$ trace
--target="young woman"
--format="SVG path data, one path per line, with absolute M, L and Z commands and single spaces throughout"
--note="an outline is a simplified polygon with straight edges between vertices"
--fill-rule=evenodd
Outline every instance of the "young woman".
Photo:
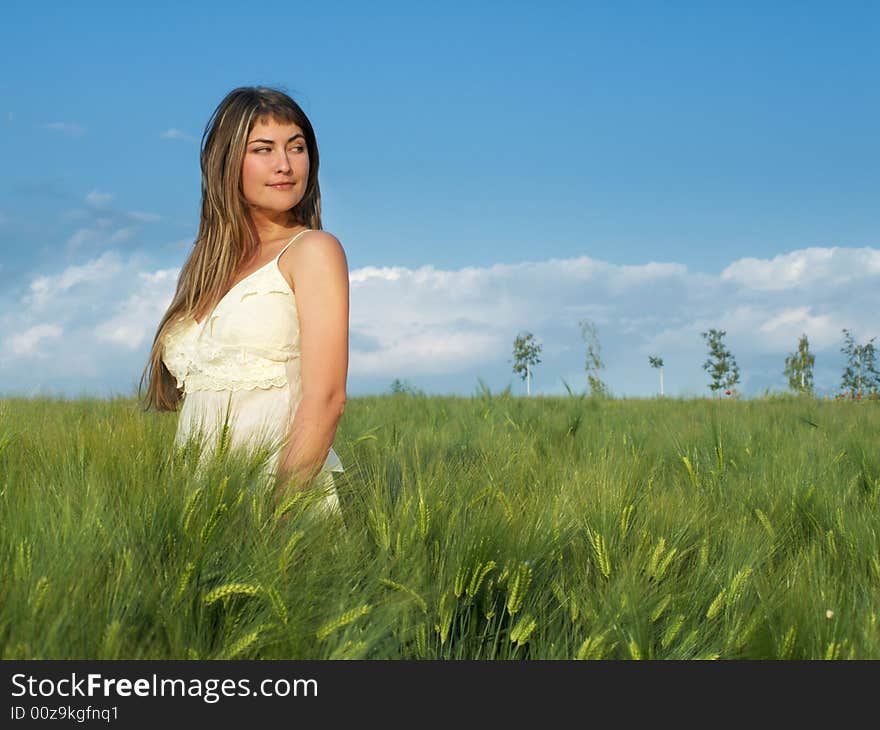
M 331 444 L 345 404 L 348 361 L 349 278 L 345 252 L 336 237 L 322 230 L 318 150 L 312 125 L 300 107 L 286 93 L 262 87 L 233 89 L 212 113 L 201 142 L 202 201 L 199 231 L 192 252 L 181 269 L 176 292 L 159 325 L 140 385 L 147 379 L 145 407 L 174 411 L 182 398 L 175 443 L 180 444 L 193 434 L 206 437 L 204 454 L 211 454 L 223 430 L 231 446 L 273 443 L 269 466 L 277 498 L 288 487 L 320 486 L 327 491 L 323 507 L 338 511 L 338 500 L 330 472 L 344 470 Z

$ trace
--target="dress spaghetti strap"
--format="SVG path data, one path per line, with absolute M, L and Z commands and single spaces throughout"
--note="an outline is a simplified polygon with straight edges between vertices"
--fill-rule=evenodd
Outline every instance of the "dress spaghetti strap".
M 306 229 L 296 234 L 288 241 L 277 255 L 276 254 L 275 261 L 277 262 L 281 255 L 286 251 L 288 247 L 292 244 L 303 234 L 314 229 Z

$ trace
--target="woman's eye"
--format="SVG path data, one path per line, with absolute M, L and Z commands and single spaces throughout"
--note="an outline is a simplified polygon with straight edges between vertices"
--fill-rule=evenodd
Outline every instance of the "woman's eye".
M 256 148 L 252 151 L 256 152 L 271 151 L 271 148 L 265 147 Z M 290 149 L 302 152 L 306 150 L 305 146 L 295 146 Z

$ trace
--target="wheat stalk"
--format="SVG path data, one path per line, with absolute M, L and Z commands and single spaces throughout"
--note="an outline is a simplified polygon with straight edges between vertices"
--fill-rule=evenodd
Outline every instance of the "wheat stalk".
M 494 588 L 494 580 L 490 579 L 483 594 L 483 599 L 482 608 L 484 616 L 487 621 L 493 618 L 496 613 L 496 603 L 493 590 Z
M 444 644 L 449 634 L 454 610 L 452 605 L 447 606 L 448 593 L 444 593 L 441 598 L 438 609 L 438 623 L 435 624 L 435 629 L 440 636 L 440 644 Z
M 453 591 L 456 598 L 460 598 L 465 589 L 465 582 L 467 578 L 467 569 L 465 564 L 460 564 L 458 569 L 457 569 L 453 584 Z
M 840 658 L 841 650 L 842 646 L 840 643 L 836 643 L 833 641 L 829 643 L 829 644 L 826 650 L 824 658 L 826 660 L 831 660 Z
M 194 514 L 200 497 L 203 491 L 203 487 L 199 485 L 188 497 L 184 506 L 183 529 L 185 533 L 188 533 L 191 523 Z
M 174 602 L 180 600 L 182 597 L 193 573 L 195 568 L 195 562 L 189 560 L 185 566 L 178 583 L 174 598 Z
M 521 646 L 526 643 L 529 637 L 536 627 L 537 623 L 535 619 L 530 614 L 526 613 L 521 617 L 516 625 L 511 631 L 509 637 L 511 642 L 515 643 L 517 647 Z
M 508 596 L 506 605 L 509 615 L 512 616 L 518 612 L 521 607 L 524 597 L 532 580 L 533 572 L 530 566 L 526 563 L 522 563 L 519 567 L 513 579 Z
M 619 529 L 621 538 L 625 538 L 631 526 L 631 520 L 635 507 L 633 504 L 628 504 L 621 512 Z
M 838 552 L 835 538 L 834 529 L 829 529 L 826 534 L 826 543 L 831 554 L 836 557 L 838 556 Z
M 377 541 L 386 553 L 390 550 L 391 543 L 390 528 L 386 516 L 371 508 L 368 513 L 370 520 L 375 530 Z
M 260 634 L 267 627 L 263 625 L 244 636 L 221 654 L 221 659 L 227 660 L 232 659 L 246 651 L 257 642 Z
M 284 603 L 278 590 L 271 586 L 269 586 L 264 590 L 269 598 L 275 612 L 283 624 L 286 625 L 288 621 L 288 614 L 286 606 Z
M 727 593 L 727 589 L 722 589 L 711 603 L 706 612 L 706 618 L 710 620 L 716 617 L 723 607 L 724 606 Z
M 45 576 L 41 576 L 37 581 L 34 587 L 31 600 L 32 606 L 32 614 L 36 614 L 40 609 L 44 603 L 50 586 L 49 579 Z
M 667 627 L 661 640 L 661 646 L 664 648 L 668 648 L 678 635 L 685 621 L 685 616 L 681 614 L 678 614 Z
M 422 612 L 427 614 L 427 603 L 423 597 L 414 590 L 403 584 L 386 578 L 381 578 L 379 582 L 387 587 L 410 596 L 417 604 Z
M 782 645 L 779 651 L 779 659 L 787 659 L 791 657 L 794 644 L 797 634 L 797 628 L 793 624 L 786 633 L 783 639 Z
M 740 598 L 753 571 L 752 567 L 748 566 L 739 571 L 732 580 L 729 588 L 728 599 L 728 605 L 733 606 Z
M 273 518 L 277 521 L 291 510 L 298 503 L 302 500 L 305 494 L 304 490 L 297 490 L 283 502 L 278 505 L 273 514 Z
M 116 652 L 119 636 L 121 632 L 121 622 L 117 619 L 108 624 L 105 630 L 102 646 L 102 651 L 105 657 L 111 658 L 116 656 Z
M 709 555 L 709 544 L 708 537 L 704 537 L 702 541 L 700 546 L 699 559 L 698 563 L 701 570 L 706 569 L 708 565 Z
M 640 649 L 635 639 L 631 635 L 628 644 L 628 648 L 630 655 L 631 659 L 636 660 L 641 660 L 643 657 Z
M 776 532 L 771 522 L 764 512 L 760 509 L 756 509 L 755 513 L 758 519 L 771 539 L 772 540 L 776 540 Z
M 671 595 L 665 595 L 651 613 L 649 617 L 651 623 L 655 623 L 665 611 L 671 600 Z
M 502 506 L 504 510 L 507 521 L 509 522 L 513 520 L 513 510 L 509 500 L 505 494 L 498 488 L 495 488 L 492 493 L 496 499 Z
M 32 546 L 28 538 L 24 537 L 19 544 L 14 569 L 14 573 L 15 577 L 21 580 L 25 579 L 30 575 L 32 568 Z
M 483 581 L 488 574 L 490 572 L 496 568 L 496 562 L 491 560 L 485 563 L 477 565 L 474 569 L 471 580 L 466 591 L 468 596 L 475 597 Z
M 551 591 L 561 606 L 565 607 L 568 598 L 563 587 L 555 577 L 550 585 Z
M 691 461 L 688 456 L 682 456 L 681 459 L 684 464 L 686 468 L 693 486 L 696 487 L 698 486 L 698 481 L 695 469 Z
M 596 636 L 590 636 L 585 639 L 576 654 L 576 660 L 600 660 L 603 656 L 606 631 Z
M 370 612 L 372 607 L 368 603 L 361 606 L 350 610 L 342 614 L 338 617 L 326 623 L 320 627 L 316 633 L 317 638 L 322 641 L 339 629 L 344 627 Z
M 611 565 L 610 558 L 604 538 L 600 533 L 589 532 L 588 538 L 593 549 L 596 557 L 597 564 L 603 576 L 607 578 L 610 577 L 611 569 Z
M 298 544 L 305 534 L 303 530 L 297 530 L 291 535 L 281 553 L 280 558 L 280 566 L 282 571 L 286 570 L 290 563 L 292 562 L 296 548 Z
M 575 623 L 578 619 L 580 614 L 580 606 L 577 600 L 576 594 L 573 588 L 570 593 L 571 599 L 570 597 L 569 603 L 571 623 Z
M 330 660 L 359 660 L 364 658 L 367 654 L 369 649 L 365 641 L 357 641 L 347 640 L 344 644 L 336 648 L 329 657 Z
M 736 638 L 735 645 L 737 648 L 741 648 L 745 647 L 754 632 L 761 623 L 762 618 L 759 614 L 755 614 L 754 616 Z
M 418 491 L 419 524 L 420 533 L 423 539 L 426 537 L 430 526 L 431 511 L 425 501 L 421 487 L 419 484 Z
M 207 544 L 211 536 L 219 524 L 223 515 L 227 510 L 227 503 L 220 503 L 214 510 L 202 530 L 200 536 L 202 543 Z
M 427 649 L 427 626 L 423 623 L 416 627 L 415 632 L 416 649 L 420 657 L 426 657 L 428 652 Z
M 210 605 L 217 601 L 235 595 L 247 595 L 252 596 L 257 595 L 263 590 L 259 585 L 255 585 L 240 583 L 230 583 L 216 588 L 209 592 L 203 599 L 205 605 Z

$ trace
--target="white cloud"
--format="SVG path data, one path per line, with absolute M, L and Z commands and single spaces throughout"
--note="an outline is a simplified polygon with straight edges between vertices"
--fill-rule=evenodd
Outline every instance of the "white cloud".
M 667 362 L 667 379 L 683 389 L 698 392 L 706 387 L 700 366 L 705 359 L 705 343 L 700 333 L 712 328 L 724 329 L 746 380 L 754 374 L 752 388 L 768 387 L 764 381 L 778 369 L 780 382 L 783 356 L 795 348 L 800 333 L 808 333 L 814 352 L 824 352 L 826 361 L 837 356 L 843 326 L 872 335 L 878 327 L 874 314 L 880 306 L 880 251 L 873 249 L 811 248 L 766 260 L 745 259 L 731 263 L 719 276 L 695 273 L 682 264 L 653 262 L 632 266 L 621 266 L 585 257 L 443 271 L 429 266 L 412 270 L 401 267 L 366 267 L 351 273 L 351 315 L 352 337 L 350 366 L 352 374 L 396 376 L 488 370 L 507 371 L 513 337 L 521 330 L 531 330 L 544 341 L 545 373 L 552 359 L 558 372 L 576 370 L 584 355 L 577 322 L 585 317 L 597 323 L 608 370 L 604 375 L 615 391 L 632 393 L 651 388 L 652 376 L 647 364 L 647 355 L 662 354 Z M 790 284 L 809 280 L 810 287 Z
M 75 230 L 68 239 L 68 251 L 74 251 L 90 241 L 94 240 L 97 234 L 95 230 L 86 226 L 85 228 L 80 228 Z
M 880 250 L 832 248 L 796 251 L 771 259 L 734 261 L 718 275 L 694 273 L 681 264 L 652 262 L 635 266 L 621 266 L 587 257 L 444 270 L 434 267 L 365 267 L 351 271 L 350 383 L 420 377 L 422 387 L 434 382 L 453 382 L 466 393 L 479 376 L 496 389 L 516 381 L 510 362 L 513 339 L 519 331 L 530 330 L 544 344 L 543 361 L 533 372 L 532 392 L 564 392 L 561 377 L 577 390 L 583 387 L 584 348 L 577 321 L 586 317 L 597 323 L 606 369 L 602 376 L 617 395 L 650 395 L 657 391 L 657 373 L 648 365 L 648 354 L 664 357 L 667 394 L 706 394 L 706 347 L 700 333 L 712 328 L 724 329 L 743 376 L 743 392 L 758 393 L 768 387 L 784 388 L 783 356 L 796 348 L 799 335 L 806 332 L 817 357 L 817 385 L 833 390 L 839 380 L 841 329 L 847 326 L 861 342 L 880 333 L 876 313 L 880 308 Z M 49 383 L 63 373 L 127 382 L 140 376 L 158 322 L 173 297 L 179 269 L 146 269 L 139 257 L 108 252 L 62 271 L 33 276 L 26 293 L 0 307 L 0 335 L 7 363 L 16 363 L 30 351 L 47 353 L 38 370 L 21 364 L 19 381 Z M 13 374 L 0 366 L 0 380 L 15 381 Z M 787 286 L 770 286 L 783 279 Z
M 134 233 L 134 229 L 130 227 L 127 227 L 118 229 L 111 234 L 108 241 L 115 243 L 123 242 L 131 238 Z
M 721 272 L 721 280 L 738 284 L 745 289 L 764 291 L 776 291 L 808 287 L 817 283 L 840 285 L 859 279 L 874 277 L 880 272 L 880 250 L 870 248 L 850 249 L 836 247 L 828 248 L 814 247 L 779 255 L 770 260 L 746 258 L 734 262 Z
M 64 220 L 77 222 L 79 227 L 70 234 L 67 243 L 67 254 L 75 254 L 81 249 L 86 248 L 102 250 L 113 244 L 130 240 L 141 228 L 141 224 L 152 223 L 162 220 L 162 216 L 154 213 L 142 211 L 124 211 L 115 209 L 110 205 L 116 196 L 112 193 L 94 189 L 82 198 L 85 204 L 83 208 L 64 211 L 62 215 Z
M 42 128 L 61 133 L 69 136 L 76 137 L 84 135 L 86 131 L 86 128 L 77 124 L 66 122 L 50 122 L 42 125 Z
M 812 308 L 808 306 L 802 306 L 784 310 L 774 317 L 770 317 L 760 326 L 759 331 L 773 336 L 783 333 L 788 336 L 794 331 L 809 332 L 814 345 L 821 348 L 826 348 L 839 340 L 841 330 L 829 315 L 825 314 L 816 316 L 812 314 Z M 786 342 L 786 347 L 790 343 Z
M 110 193 L 102 192 L 98 190 L 93 190 L 86 195 L 84 199 L 88 205 L 98 208 L 106 207 L 114 198 L 114 194 Z
M 381 342 L 390 342 L 399 329 L 414 337 L 428 326 L 439 328 L 432 336 L 443 342 L 453 342 L 466 321 L 470 330 L 506 342 L 508 331 L 564 322 L 574 327 L 580 318 L 589 317 L 601 322 L 622 315 L 620 302 L 608 305 L 615 298 L 625 300 L 628 293 L 647 285 L 659 289 L 681 286 L 688 272 L 683 265 L 650 263 L 643 266 L 616 266 L 587 257 L 573 259 L 495 265 L 484 268 L 470 267 L 455 271 L 439 270 L 429 266 L 414 270 L 397 267 L 383 268 L 369 267 L 351 272 L 352 300 L 352 327 Z M 645 326 L 657 316 L 633 307 L 633 315 Z
M 194 137 L 187 133 L 175 128 L 170 128 L 161 133 L 160 137 L 163 139 L 178 140 L 193 141 Z
M 121 243 L 130 239 L 137 233 L 137 228 L 133 226 L 117 225 L 117 219 L 111 218 L 99 218 L 92 221 L 90 225 L 78 228 L 69 236 L 67 243 L 67 252 L 73 254 L 83 248 L 102 248 L 109 244 Z
M 130 219 L 139 222 L 156 222 L 162 220 L 162 216 L 154 213 L 137 211 L 131 211 L 126 214 Z
M 60 326 L 53 324 L 42 324 L 30 328 L 20 334 L 12 335 L 7 340 L 10 350 L 17 356 L 38 356 L 41 354 L 37 350 L 38 345 L 45 340 L 57 338 L 62 334 L 63 330 Z
M 51 303 L 64 303 L 68 292 L 82 284 L 95 284 L 114 280 L 122 268 L 118 253 L 112 250 L 106 252 L 99 257 L 82 265 L 69 266 L 59 274 L 38 276 L 31 281 L 28 294 L 24 298 L 24 304 L 36 311 L 40 311 Z
M 151 343 L 158 323 L 170 303 L 179 273 L 179 269 L 167 269 L 154 272 L 138 272 L 137 277 L 126 291 L 126 296 L 114 307 L 115 313 L 109 318 L 98 323 L 95 329 L 96 340 L 117 345 L 129 350 L 137 350 L 142 344 Z
M 409 374 L 434 375 L 453 373 L 475 366 L 492 357 L 499 347 L 505 344 L 499 333 L 475 331 L 468 331 L 466 326 L 459 331 L 450 332 L 448 328 L 427 326 L 423 327 L 406 327 L 383 336 L 374 329 L 369 349 L 352 349 L 351 375 L 386 375 L 404 372 Z

